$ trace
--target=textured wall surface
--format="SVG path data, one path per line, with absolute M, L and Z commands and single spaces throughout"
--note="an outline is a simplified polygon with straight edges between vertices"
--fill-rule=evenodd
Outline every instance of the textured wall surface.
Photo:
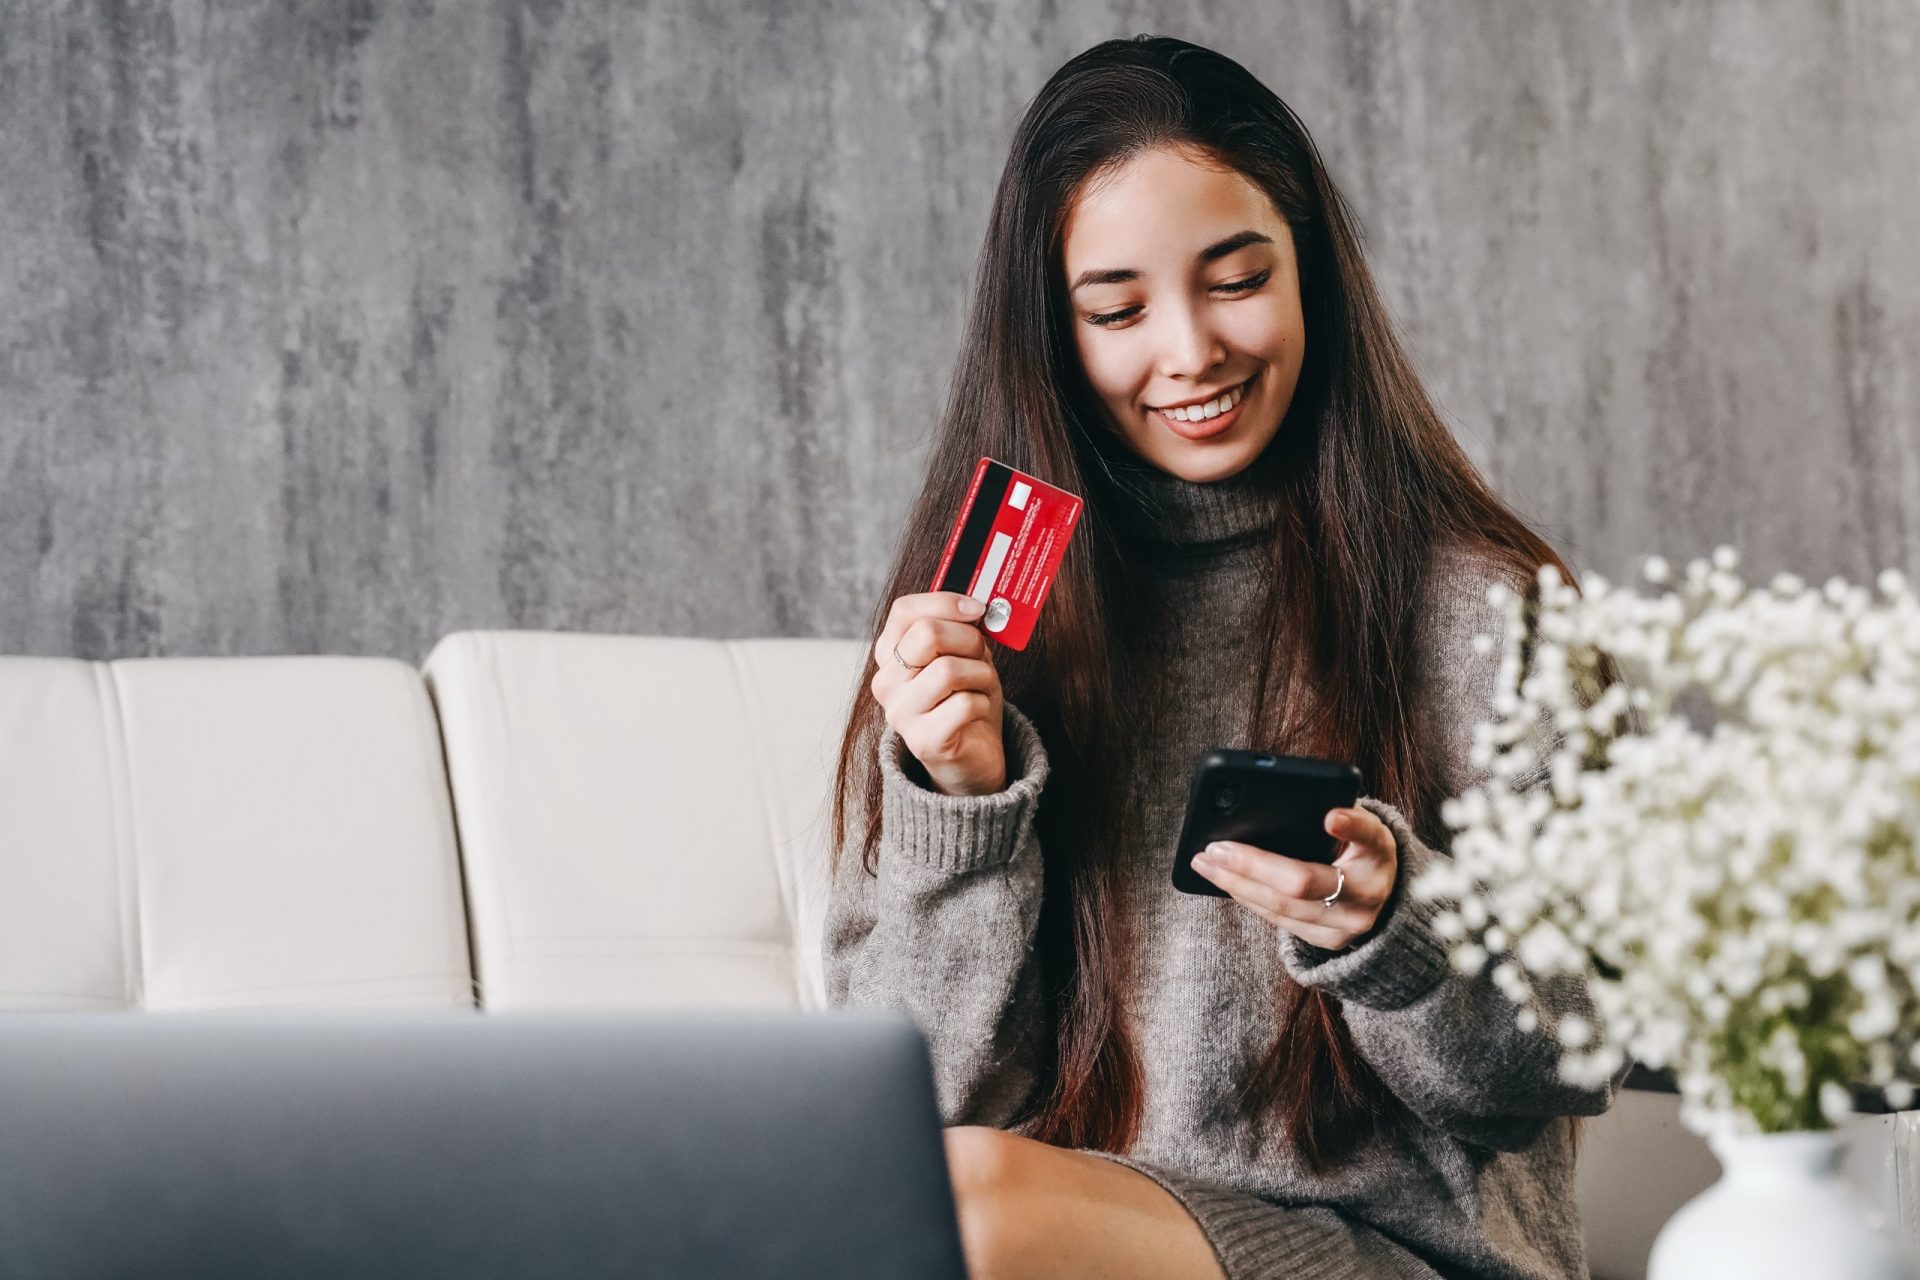
M 1651 550 L 1680 560 L 1732 540 L 1755 576 L 1789 566 L 1814 578 L 1920 564 L 1920 245 L 1907 233 L 1920 202 L 1920 12 L 1904 0 L 1798 6 L 1675 0 L 1513 7 L 1464 0 L 1220 5 L 451 3 L 162 3 L 19 0 L 0 12 L 0 652 L 80 655 L 331 652 L 419 657 L 448 630 L 502 626 L 709 635 L 857 634 L 864 628 L 944 394 L 988 203 L 1017 114 L 1058 63 L 1097 40 L 1151 29 L 1222 48 L 1269 82 L 1304 118 L 1361 218 L 1372 261 L 1422 372 L 1464 441 L 1502 491 L 1581 567 L 1623 577 Z

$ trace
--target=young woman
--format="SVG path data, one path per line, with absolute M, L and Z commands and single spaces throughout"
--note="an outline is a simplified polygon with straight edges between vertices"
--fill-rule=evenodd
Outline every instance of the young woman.
M 1406 882 L 1444 853 L 1438 802 L 1489 776 L 1470 762 L 1473 724 L 1491 718 L 1498 653 L 1477 653 L 1472 636 L 1503 630 L 1485 592 L 1496 581 L 1524 590 L 1543 563 L 1572 572 L 1486 485 L 1437 417 L 1393 334 L 1338 196 L 1305 130 L 1278 98 L 1232 59 L 1169 37 L 1103 42 L 1062 66 L 1025 113 L 996 195 L 956 383 L 880 610 L 868 686 L 852 707 L 838 766 L 834 880 L 824 948 L 834 1002 L 905 1006 L 930 1040 L 964 1245 L 974 1277 L 1585 1277 L 1573 1193 L 1573 1122 L 1606 1109 L 1613 1094 L 1561 1084 L 1551 1029 L 1524 1030 L 1490 977 L 1458 974 Z M 961 595 L 926 591 L 964 483 L 984 454 L 1084 496 L 1082 521 L 1028 649 L 995 649 Z M 1325 817 L 1341 851 L 1331 867 L 1240 844 L 1201 869 L 1230 896 L 1183 895 L 1168 878 L 1194 759 L 1216 745 L 1325 757 L 1358 764 L 1372 794 Z M 1577 984 L 1540 992 L 1551 1012 L 1587 1009 Z M 1537 786 L 1550 748 L 1543 727 L 1532 742 Z

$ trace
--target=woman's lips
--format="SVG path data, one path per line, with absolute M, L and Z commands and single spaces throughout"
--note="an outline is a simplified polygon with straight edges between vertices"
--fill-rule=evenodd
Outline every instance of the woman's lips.
M 1230 409 L 1211 419 L 1203 421 L 1180 421 L 1169 418 L 1160 409 L 1150 409 L 1150 413 L 1157 418 L 1169 429 L 1188 440 L 1200 440 L 1216 436 L 1231 427 L 1247 404 L 1258 377 L 1257 373 L 1245 383 L 1239 401 Z

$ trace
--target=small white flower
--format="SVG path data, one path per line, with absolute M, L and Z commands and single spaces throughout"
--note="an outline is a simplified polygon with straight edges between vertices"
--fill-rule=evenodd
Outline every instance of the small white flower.
M 1563 1017 L 1558 1028 L 1558 1038 L 1563 1045 L 1572 1048 L 1584 1048 L 1592 1038 L 1592 1026 L 1583 1018 L 1576 1014 L 1570 1014 Z

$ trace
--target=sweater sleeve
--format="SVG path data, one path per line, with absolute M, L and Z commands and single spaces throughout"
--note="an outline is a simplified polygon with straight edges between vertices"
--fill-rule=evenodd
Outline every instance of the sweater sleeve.
M 1535 998 L 1548 1014 L 1531 1032 L 1520 1029 L 1516 1006 L 1491 978 L 1492 965 L 1469 977 L 1451 968 L 1447 943 L 1432 929 L 1441 904 L 1414 900 L 1405 887 L 1446 852 L 1445 842 L 1417 834 L 1397 808 L 1372 796 L 1359 803 L 1384 821 L 1395 836 L 1399 863 L 1394 887 L 1372 930 L 1343 951 L 1327 951 L 1280 930 L 1281 960 L 1299 983 L 1324 989 L 1338 998 L 1358 1050 L 1387 1086 L 1420 1118 L 1471 1144 L 1513 1151 L 1528 1146 L 1554 1117 L 1604 1113 L 1625 1070 L 1599 1088 L 1562 1083 L 1557 1070 L 1561 1049 L 1555 1028 L 1569 1014 L 1598 1025 L 1585 985 L 1576 975 L 1561 975 L 1536 982 Z M 1505 615 L 1485 599 L 1493 572 L 1470 562 L 1443 561 L 1422 624 L 1423 652 L 1417 664 L 1415 737 L 1442 753 L 1439 772 L 1449 795 L 1487 781 L 1492 771 L 1469 765 L 1473 726 L 1491 718 Z M 1561 741 L 1544 717 L 1527 741 L 1537 763 L 1515 782 L 1520 790 L 1547 784 L 1551 755 Z M 1497 642 L 1491 655 L 1474 654 L 1470 641 L 1475 633 L 1491 634 Z
M 882 780 L 882 817 L 875 875 L 866 873 L 857 840 L 849 842 L 835 869 L 824 926 L 823 961 L 830 1004 L 900 1006 L 914 1018 L 929 1042 L 943 1122 L 1006 1127 L 1034 1087 L 1044 1014 L 1035 936 L 1042 895 L 1042 856 L 1034 818 L 1050 766 L 1040 736 L 1026 716 L 1007 701 L 1002 718 L 1009 782 L 996 794 L 947 796 L 914 780 L 925 775 L 893 727 L 884 727 L 878 748 Z

